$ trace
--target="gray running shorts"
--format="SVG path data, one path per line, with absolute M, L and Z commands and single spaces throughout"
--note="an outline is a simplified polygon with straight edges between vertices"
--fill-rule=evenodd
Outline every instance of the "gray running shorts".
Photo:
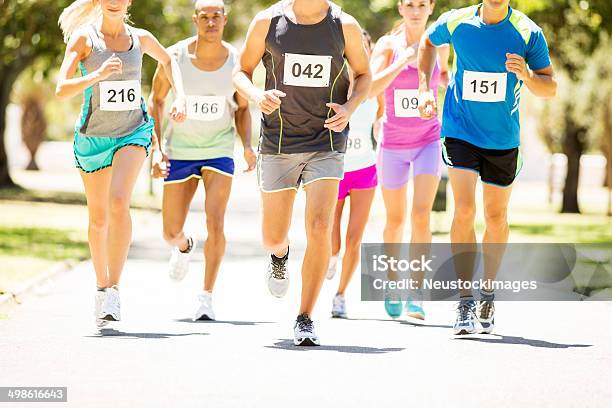
M 260 154 L 258 158 L 258 163 L 257 167 L 259 188 L 264 192 L 275 192 L 292 189 L 297 191 L 301 183 L 305 186 L 315 181 L 323 179 L 329 179 L 342 180 L 344 175 L 344 153 L 339 152 L 317 152 L 282 154 Z

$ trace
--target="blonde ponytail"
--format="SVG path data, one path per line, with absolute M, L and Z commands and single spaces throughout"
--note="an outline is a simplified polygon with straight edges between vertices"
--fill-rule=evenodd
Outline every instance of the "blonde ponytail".
M 101 14 L 99 2 L 94 0 L 76 0 L 71 5 L 64 9 L 59 18 L 58 22 L 63 34 L 65 43 L 67 43 L 71 35 L 79 28 L 85 25 L 94 23 Z

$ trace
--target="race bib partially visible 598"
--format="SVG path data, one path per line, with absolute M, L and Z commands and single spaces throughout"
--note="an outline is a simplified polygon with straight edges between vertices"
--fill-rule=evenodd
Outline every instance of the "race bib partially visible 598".
M 366 147 L 369 147 L 367 139 L 371 136 L 370 135 L 355 131 L 351 131 L 347 140 L 347 146 L 346 155 L 353 155 L 360 154 L 365 151 Z
M 100 95 L 100 109 L 103 111 L 127 111 L 141 109 L 141 85 L 139 80 L 125 80 L 123 81 L 103 81 L 99 83 Z
M 463 78 L 463 100 L 479 102 L 501 102 L 505 101 L 507 84 L 507 73 L 492 73 L 484 72 L 464 71 Z
M 330 83 L 332 56 L 323 56 L 295 54 L 285 53 L 284 78 L 283 83 L 290 86 L 313 87 L 328 87 Z
M 187 118 L 192 120 L 205 121 L 213 121 L 221 119 L 225 113 L 226 105 L 226 98 L 223 96 L 195 96 L 190 95 L 186 96 L 187 108 Z

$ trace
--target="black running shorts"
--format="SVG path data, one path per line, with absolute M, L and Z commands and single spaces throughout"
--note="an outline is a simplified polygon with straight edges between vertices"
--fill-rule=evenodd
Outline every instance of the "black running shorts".
M 478 172 L 480 174 L 481 180 L 485 183 L 506 187 L 511 185 L 522 168 L 522 159 L 518 148 L 504 150 L 486 149 L 478 147 L 461 139 L 446 137 L 443 141 L 443 160 L 449 167 L 461 169 L 466 169 Z

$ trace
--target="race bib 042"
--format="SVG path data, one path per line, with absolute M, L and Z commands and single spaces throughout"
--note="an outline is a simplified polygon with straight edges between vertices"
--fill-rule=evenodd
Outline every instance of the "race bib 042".
M 283 80 L 284 85 L 292 86 L 311 87 L 328 87 L 330 83 L 331 71 L 331 64 L 333 57 L 329 56 L 306 55 L 285 53 L 284 75 Z
M 127 111 L 141 109 L 141 86 L 139 80 L 126 80 L 124 81 L 103 81 L 99 83 L 100 95 L 100 110 L 105 111 Z
M 421 117 L 418 109 L 419 93 L 418 89 L 396 89 L 394 92 L 394 105 L 395 117 L 408 118 Z
M 495 73 L 464 71 L 463 78 L 463 99 L 468 101 L 483 102 L 502 102 L 506 100 L 507 77 L 507 73 Z
M 192 120 L 205 121 L 213 121 L 221 119 L 225 113 L 226 105 L 226 98 L 223 96 L 195 96 L 190 95 L 186 96 L 187 108 L 187 118 Z

